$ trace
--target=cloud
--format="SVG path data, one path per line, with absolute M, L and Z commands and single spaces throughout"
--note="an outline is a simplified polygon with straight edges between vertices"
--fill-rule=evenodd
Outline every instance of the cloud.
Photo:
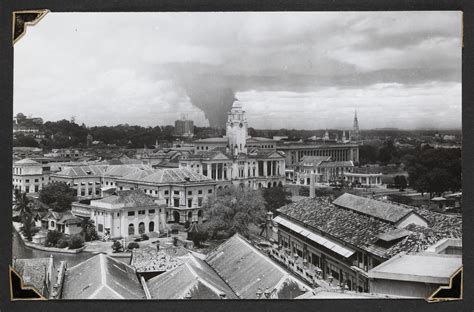
M 15 70 L 14 111 L 41 116 L 46 119 L 68 118 L 72 115 L 87 124 L 133 123 L 152 126 L 169 123 L 185 114 L 199 125 L 222 126 L 235 95 L 244 101 L 249 112 L 257 114 L 265 110 L 271 118 L 249 117 L 257 128 L 303 127 L 343 127 L 347 118 L 351 121 L 354 108 L 370 106 L 366 111 L 366 128 L 377 127 L 381 123 L 394 127 L 416 127 L 428 124 L 450 127 L 461 127 L 461 12 L 283 12 L 207 13 L 50 13 L 37 25 L 28 29 L 28 34 L 15 45 Z M 328 120 L 306 121 L 300 111 L 318 112 L 317 116 L 327 116 Z M 398 97 L 393 90 L 405 96 L 402 103 L 411 103 L 403 111 L 396 111 Z M 392 108 L 397 114 L 383 117 L 378 107 L 381 102 L 386 110 Z M 427 116 L 434 104 L 437 108 L 439 121 Z M 336 117 L 330 111 L 339 111 Z

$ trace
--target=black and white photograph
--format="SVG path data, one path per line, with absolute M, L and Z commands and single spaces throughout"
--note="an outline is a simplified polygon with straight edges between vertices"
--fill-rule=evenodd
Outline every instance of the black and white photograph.
M 152 12 L 57 12 L 42 10 L 18 15 L 14 21 L 12 193 L 12 270 L 39 299 L 54 300 L 297 299 L 413 299 L 436 301 L 446 289 L 458 287 L 462 300 L 462 213 L 462 83 L 463 15 L 462 11 Z

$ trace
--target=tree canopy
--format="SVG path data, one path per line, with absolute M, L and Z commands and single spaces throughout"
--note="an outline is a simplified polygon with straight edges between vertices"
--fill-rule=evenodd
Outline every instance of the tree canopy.
M 407 158 L 406 162 L 406 166 L 409 176 L 409 182 L 411 187 L 422 193 L 428 192 L 432 198 L 435 195 L 441 196 L 443 192 L 450 191 L 457 191 L 461 189 L 462 185 L 462 176 L 461 153 L 461 149 L 437 149 L 429 146 L 425 146 L 417 149 L 414 157 Z
M 218 191 L 217 195 L 211 198 L 206 202 L 204 207 L 207 221 L 206 224 L 211 237 L 215 237 L 219 233 L 228 236 L 238 233 L 244 236 L 248 237 L 249 233 L 248 225 L 253 224 L 258 225 L 264 221 L 266 212 L 265 205 L 265 201 L 260 191 L 253 190 L 248 188 L 232 187 Z
M 279 186 L 280 187 L 267 188 L 263 189 L 262 194 L 265 201 L 265 207 L 267 211 L 272 211 L 275 215 L 276 209 L 281 207 L 290 203 L 291 203 L 291 193 L 285 187 Z
M 73 189 L 69 187 L 66 183 L 62 182 L 52 182 L 43 187 L 43 188 L 39 193 L 39 200 L 53 209 L 53 211 L 62 212 L 66 211 L 71 209 L 71 203 L 75 200 L 74 191 Z

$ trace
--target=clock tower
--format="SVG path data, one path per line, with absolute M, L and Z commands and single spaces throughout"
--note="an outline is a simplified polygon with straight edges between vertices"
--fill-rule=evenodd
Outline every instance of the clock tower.
M 228 141 L 229 148 L 233 155 L 237 155 L 239 153 L 247 153 L 246 141 L 248 132 L 247 133 L 248 126 L 247 121 L 245 116 L 245 112 L 242 108 L 242 104 L 237 100 L 235 100 L 232 106 L 231 110 L 228 114 L 228 118 L 226 126 L 226 134 Z

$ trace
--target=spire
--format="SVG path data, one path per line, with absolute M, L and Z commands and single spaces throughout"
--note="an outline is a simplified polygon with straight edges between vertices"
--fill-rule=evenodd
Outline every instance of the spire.
M 355 110 L 354 116 L 353 129 L 351 135 L 351 139 L 355 141 L 359 141 L 360 139 L 360 133 L 358 121 L 357 114 L 357 110 Z

